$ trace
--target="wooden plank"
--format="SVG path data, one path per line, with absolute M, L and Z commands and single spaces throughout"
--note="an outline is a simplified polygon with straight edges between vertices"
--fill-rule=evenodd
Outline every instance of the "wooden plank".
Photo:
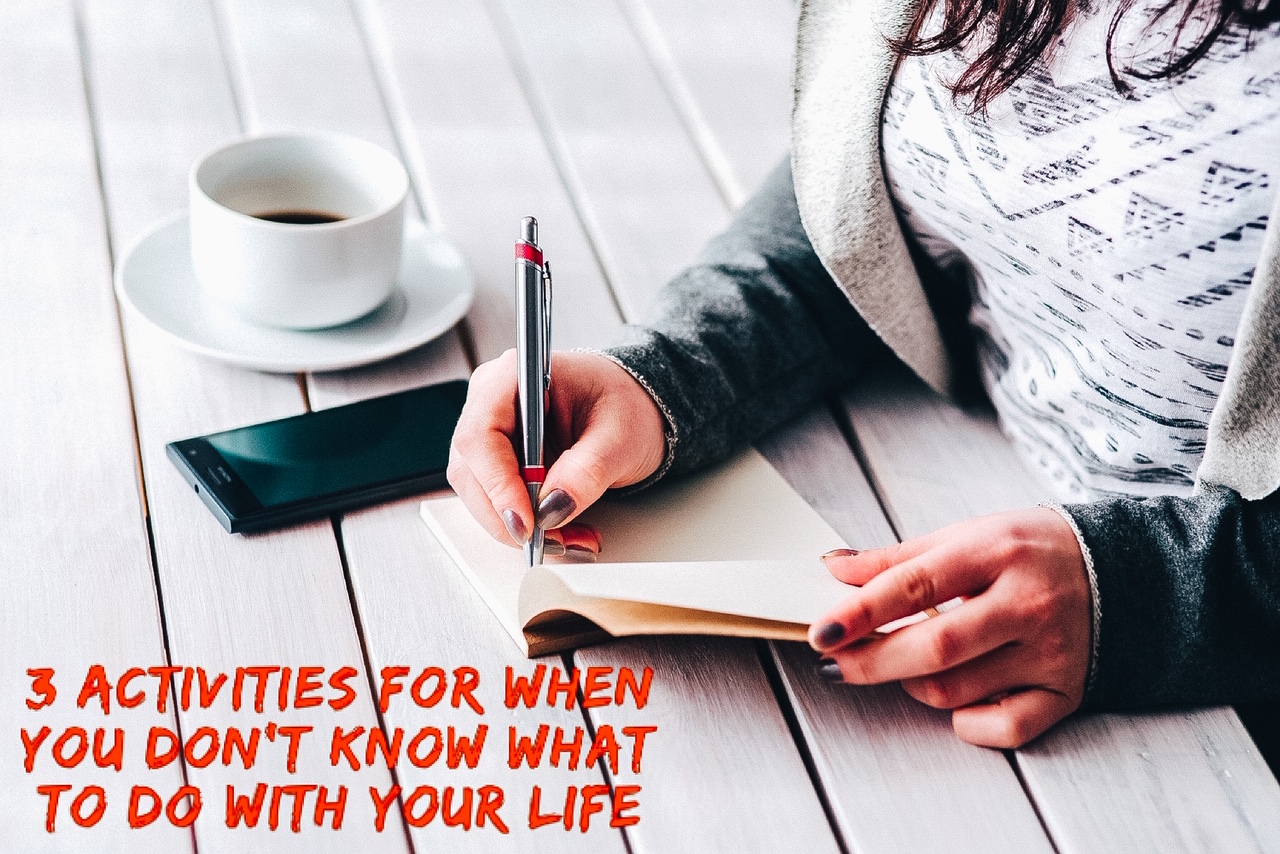
M 694 259 L 707 238 L 728 224 L 728 213 L 683 126 L 618 8 L 612 4 L 549 0 L 530 4 L 494 0 L 495 16 L 532 100 L 538 107 L 553 152 L 626 318 L 642 319 L 658 287 Z
M 248 132 L 273 132 L 293 129 L 328 130 L 359 136 L 396 153 L 399 145 L 390 126 L 354 16 L 345 0 L 320 0 L 314 3 L 288 3 L 268 4 L 247 0 L 212 0 L 222 32 L 222 41 L 245 127 Z
M 446 380 L 467 378 L 471 370 L 455 332 L 391 360 L 355 369 L 307 375 L 310 405 L 317 410 L 370 397 L 379 396 Z
M 773 643 L 773 654 L 832 813 L 850 849 L 863 852 L 925 849 L 950 852 L 1046 852 L 1053 851 L 1007 760 L 1000 753 L 967 745 L 953 736 L 949 716 L 915 702 L 896 685 L 869 687 L 831 685 L 816 675 L 817 655 L 804 644 Z M 819 409 L 770 438 L 760 448 L 770 460 L 847 541 L 862 548 L 883 546 L 896 541 L 875 495 L 828 413 Z M 928 815 L 927 841 L 918 817 Z
M 1017 764 L 1060 853 L 1104 851 L 1143 852 L 1274 851 L 1280 846 L 1280 790 L 1233 710 L 1218 707 L 1167 714 L 1077 716 L 1061 724 L 1015 756 Z M 880 491 L 903 537 L 916 536 L 957 519 L 1027 505 L 1049 497 L 1049 488 L 1021 462 L 988 413 L 965 414 L 902 373 L 885 373 L 870 380 L 846 398 L 849 416 Z
M 311 821 L 316 793 L 309 795 L 300 832 L 292 832 L 287 822 L 274 832 L 261 827 L 251 833 L 274 850 L 339 851 L 405 851 L 408 843 L 399 824 L 380 834 L 375 831 L 369 786 L 386 791 L 392 781 L 385 767 L 350 773 L 330 764 L 328 737 L 334 726 L 377 728 L 336 541 L 327 521 L 251 538 L 225 535 L 164 457 L 166 441 L 301 411 L 303 402 L 294 378 L 241 371 L 180 352 L 130 320 L 124 327 L 160 576 L 175 662 L 223 672 L 250 665 L 356 667 L 358 699 L 340 712 L 327 708 L 233 714 L 222 704 L 181 714 L 184 733 L 202 726 L 300 725 L 316 727 L 299 752 L 296 773 L 286 772 L 283 742 L 264 747 L 252 771 L 215 764 L 188 772 L 213 803 L 195 824 L 196 840 L 203 851 L 241 850 L 250 831 L 227 829 L 221 797 L 227 785 L 251 790 L 255 783 L 325 785 L 332 796 L 343 784 L 350 789 L 341 835 Z M 89 77 L 97 113 L 103 176 L 115 245 L 122 246 L 155 219 L 186 206 L 185 177 L 192 162 L 203 150 L 240 132 L 210 9 L 199 3 L 94 1 L 86 7 Z
M 793 66 L 794 35 L 798 6 L 776 0 L 745 0 L 734 5 L 731 26 L 723 8 L 671 0 L 620 0 L 620 4 L 727 204 L 736 209 L 789 150 L 792 89 L 789 72 Z
M 818 510 L 846 541 L 860 548 L 872 548 L 893 543 L 896 538 L 878 503 L 878 498 L 858 465 L 828 408 L 821 404 L 756 443 L 757 448 L 811 506 Z
M 1070 720 L 1017 753 L 1019 767 L 1061 852 L 1184 852 L 1280 852 L 1280 787 L 1242 727 L 1234 710 L 1222 707 L 1135 715 L 1108 714 Z
M 948 404 L 922 387 L 899 365 L 877 372 L 845 398 L 847 411 L 869 466 L 870 474 L 893 523 L 905 539 L 973 516 L 1030 506 L 1050 497 L 1049 485 L 1030 472 L 1013 451 L 989 407 L 975 406 L 967 411 Z
M 354 0 L 373 52 L 376 70 L 409 166 L 435 223 L 458 243 L 477 277 L 477 299 L 467 319 L 479 361 L 489 360 L 512 346 L 515 324 L 511 258 L 521 216 L 534 214 L 540 220 L 542 244 L 554 268 L 556 309 L 575 305 L 590 323 L 557 323 L 553 333 L 557 349 L 606 345 L 620 325 L 618 310 L 603 280 L 593 247 L 587 238 L 534 117 L 479 0 L 438 0 L 429 4 L 407 0 Z
M 562 802 L 566 787 L 603 784 L 599 768 L 512 770 L 507 761 L 508 726 L 533 735 L 542 722 L 572 730 L 583 724 L 581 712 L 558 709 L 509 711 L 503 706 L 503 678 L 508 665 L 523 673 L 530 668 L 418 518 L 416 498 L 346 516 L 340 522 L 350 582 L 372 671 L 392 666 L 475 668 L 479 674 L 483 715 L 464 705 L 454 710 L 447 701 L 427 709 L 408 702 L 394 703 L 383 716 L 388 732 L 403 731 L 406 739 L 428 727 L 474 735 L 478 725 L 490 728 L 478 767 L 445 768 L 442 762 L 425 769 L 401 762 L 394 777 L 407 793 L 428 785 L 443 793 L 448 788 L 501 786 L 506 800 L 499 812 L 510 832 L 502 835 L 492 824 L 466 832 L 435 821 L 409 832 L 422 850 L 479 851 L 622 851 L 622 835 L 597 820 L 588 834 L 529 829 L 527 815 L 534 783 Z M 226 38 L 245 76 L 238 87 L 258 112 L 252 122 L 264 127 L 297 126 L 354 132 L 389 146 L 396 135 L 378 106 L 375 79 L 350 6 L 342 0 L 234 0 L 225 5 Z M 318 409 L 415 386 L 467 376 L 468 366 L 455 334 L 383 365 L 308 377 L 311 405 Z M 324 92 L 324 99 L 314 99 L 309 92 Z
M 143 760 L 149 727 L 173 725 L 173 716 L 152 706 L 103 714 L 96 702 L 78 710 L 75 698 L 91 664 L 102 664 L 113 681 L 128 668 L 164 665 L 165 653 L 137 477 L 133 427 L 118 324 L 111 293 L 110 266 L 71 4 L 18 0 L 0 5 L 0 216 L 7 224 L 0 240 L 0 399 L 10 404 L 0 456 L 0 507 L 5 508 L 0 561 L 5 593 L 0 599 L 0 778 L 0 850 L 31 852 L 87 850 L 190 851 L 189 834 L 163 823 L 134 832 L 124 819 L 130 788 L 137 783 L 171 795 L 183 782 L 179 765 L 149 771 Z M 123 730 L 123 771 L 97 767 L 91 758 L 71 770 L 57 767 L 49 749 L 68 727 L 105 728 Z M 70 800 L 91 784 L 103 788 L 110 810 L 97 827 L 79 829 L 69 817 Z M 53 705 L 32 712 L 25 702 L 37 700 L 27 668 L 53 668 L 57 696 Z M 45 832 L 47 801 L 36 786 L 67 783 L 75 788 L 61 799 L 54 833 Z M 21 729 L 34 735 L 45 726 L 51 729 L 30 773 L 25 773 Z
M 627 832 L 632 851 L 643 852 L 732 850 L 737 851 L 837 851 L 837 846 L 752 643 L 734 639 L 702 637 L 669 637 L 620 641 L 579 651 L 572 656 L 577 667 L 625 667 L 640 675 L 647 666 L 655 671 L 649 703 L 642 711 L 627 707 L 605 707 L 590 711 L 595 727 L 657 726 L 646 742 L 642 772 L 634 775 L 625 764 L 614 777 L 615 784 L 641 786 L 642 821 Z

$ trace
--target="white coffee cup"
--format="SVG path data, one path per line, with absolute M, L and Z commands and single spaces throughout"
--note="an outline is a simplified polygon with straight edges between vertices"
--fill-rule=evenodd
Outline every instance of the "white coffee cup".
M 283 328 L 314 329 L 347 323 L 374 310 L 389 298 L 400 267 L 408 177 L 397 157 L 367 141 L 339 134 L 298 132 L 267 135 L 240 140 L 214 150 L 196 163 L 189 176 L 192 264 L 204 294 L 255 322 Z M 297 222 L 308 213 L 313 221 Z M 272 216 L 295 221 L 274 221 Z

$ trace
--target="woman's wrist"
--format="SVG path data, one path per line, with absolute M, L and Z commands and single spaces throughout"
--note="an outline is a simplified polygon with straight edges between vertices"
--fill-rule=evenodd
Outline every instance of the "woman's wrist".
M 1057 512 L 1071 529 L 1079 546 L 1089 587 L 1091 606 L 1090 654 L 1084 692 L 1087 697 L 1094 680 L 1098 657 L 1102 615 L 1101 600 L 1093 556 L 1076 521 L 1062 505 L 1051 502 L 1044 502 L 1040 506 Z
M 679 432 L 676 420 L 668 406 L 639 368 L 633 365 L 622 355 L 613 351 L 588 348 L 583 348 L 573 351 L 599 356 L 609 361 L 621 369 L 647 397 L 661 418 L 662 424 L 661 434 L 662 452 L 648 473 L 636 482 L 619 488 L 620 493 L 627 494 L 644 489 L 660 481 L 670 469 L 675 459 L 675 453 L 679 440 Z

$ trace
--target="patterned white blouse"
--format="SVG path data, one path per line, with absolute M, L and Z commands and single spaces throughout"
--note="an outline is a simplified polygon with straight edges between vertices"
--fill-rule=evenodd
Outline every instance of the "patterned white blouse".
M 889 185 L 909 230 L 937 262 L 969 278 L 973 296 L 971 323 L 977 336 L 984 381 L 1005 428 L 1022 452 L 1057 483 L 1061 500 L 1092 500 L 1113 495 L 1189 494 L 1205 442 L 1207 421 L 1222 383 L 1280 173 L 1280 27 L 1253 34 L 1246 52 L 1246 31 L 1227 31 L 1188 74 L 1168 82 L 1127 78 L 1134 87 L 1128 98 L 1115 90 L 1103 55 L 1112 9 L 1084 11 L 1067 27 L 1055 53 L 978 116 L 965 114 L 944 86 L 966 67 L 961 55 L 904 58 L 892 82 L 883 117 L 882 140 Z M 1148 68 L 1169 43 L 1172 21 L 1150 27 L 1135 9 L 1116 41 L 1133 46 L 1119 62 Z

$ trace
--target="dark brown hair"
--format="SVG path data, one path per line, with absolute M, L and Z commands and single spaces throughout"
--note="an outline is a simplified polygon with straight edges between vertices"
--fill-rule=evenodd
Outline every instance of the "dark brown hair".
M 1052 51 L 1057 38 L 1088 0 L 924 0 L 908 35 L 893 46 L 903 55 L 921 56 L 962 48 L 974 54 L 965 70 L 949 86 L 957 101 L 967 100 L 973 112 L 979 113 Z M 1163 61 L 1119 68 L 1115 58 L 1115 37 L 1123 19 L 1133 11 L 1139 0 L 1120 0 L 1107 32 L 1106 54 L 1109 73 L 1119 92 L 1128 93 L 1131 88 L 1124 77 L 1146 80 L 1173 78 L 1188 71 L 1229 27 L 1237 24 L 1249 30 L 1260 29 L 1280 20 L 1280 0 L 1168 0 L 1154 9 L 1148 27 L 1176 15 L 1174 36 Z M 921 34 L 940 2 L 943 6 L 941 30 L 927 37 Z M 1193 21 L 1196 29 L 1190 44 L 1184 46 L 1184 32 Z

